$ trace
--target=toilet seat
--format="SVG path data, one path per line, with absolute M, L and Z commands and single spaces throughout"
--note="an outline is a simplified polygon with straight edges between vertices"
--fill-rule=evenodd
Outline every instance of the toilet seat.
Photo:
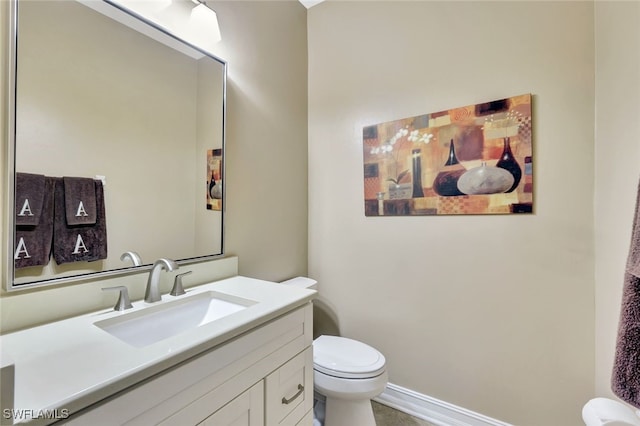
M 378 351 L 370 346 L 358 341 L 343 337 L 322 335 L 313 341 L 313 350 L 314 370 L 327 375 L 340 378 L 353 379 L 363 379 L 376 377 L 384 373 L 386 361 L 383 355 Z

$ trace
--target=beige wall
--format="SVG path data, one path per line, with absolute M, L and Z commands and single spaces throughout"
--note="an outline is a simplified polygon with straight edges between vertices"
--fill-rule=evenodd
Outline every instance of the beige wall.
M 215 52 L 228 61 L 227 177 L 225 186 L 227 201 L 225 221 L 226 252 L 240 256 L 240 273 L 269 280 L 279 280 L 306 273 L 307 263 L 307 57 L 306 10 L 298 1 L 222 1 L 213 3 L 218 16 L 223 39 Z
M 212 149 L 222 147 L 223 134 L 218 123 L 210 117 L 223 117 L 224 103 L 217 101 L 224 98 L 224 84 L 215 84 L 224 81 L 224 69 L 216 62 L 205 59 L 198 61 L 198 89 L 205 88 L 196 92 L 197 102 L 197 142 L 195 152 L 195 162 L 197 166 L 195 172 L 196 182 L 200 184 L 193 198 L 194 210 L 194 220 L 192 224 L 194 235 L 194 253 L 206 253 L 211 247 L 211 243 L 219 238 L 223 227 L 222 218 L 222 211 L 213 211 L 205 209 L 204 187 L 200 186 L 202 182 L 210 182 L 211 176 L 207 174 L 207 152 Z M 216 184 L 224 185 L 220 179 Z
M 309 274 L 319 281 L 320 293 L 336 307 L 343 335 L 370 343 L 386 354 L 391 383 L 518 425 L 580 425 L 580 408 L 594 393 L 594 207 L 594 5 L 590 2 L 327 2 L 313 7 L 308 14 L 309 64 Z M 367 125 L 530 92 L 533 96 L 535 199 L 535 214 L 523 216 L 364 217 L 361 127 Z
M 240 258 L 239 272 L 245 275 L 276 280 L 306 274 L 307 252 L 307 144 L 306 9 L 297 2 L 229 2 L 215 3 L 223 37 L 213 53 L 229 62 L 227 101 L 227 167 L 225 228 L 227 253 Z M 113 304 L 113 295 L 99 291 L 104 283 L 95 281 L 72 286 L 62 286 L 27 292 L 0 295 L 1 327 L 6 331 L 73 315 Z M 227 263 L 210 262 L 193 268 L 197 269 L 193 282 L 234 274 L 235 269 Z M 142 297 L 146 275 L 138 274 L 125 278 L 135 298 Z M 0 111 L 4 121 L 6 92 L 3 88 Z M 171 283 L 168 277 L 163 283 L 163 291 L 168 291 Z M 2 125 L 3 150 L 5 146 L 6 122 Z M 6 167 L 3 160 L 0 167 L 4 182 Z M 4 12 L 8 2 L 0 2 L 0 9 Z M 6 80 L 5 67 L 2 67 L 2 83 Z M 1 17 L 5 29 L 6 14 Z
M 627 2 L 596 2 L 596 44 L 596 113 L 595 210 L 595 292 L 596 296 L 595 313 L 596 334 L 595 349 L 595 365 L 596 395 L 611 397 L 610 384 L 621 299 L 624 269 L 628 252 L 640 170 L 640 30 L 640 1 Z

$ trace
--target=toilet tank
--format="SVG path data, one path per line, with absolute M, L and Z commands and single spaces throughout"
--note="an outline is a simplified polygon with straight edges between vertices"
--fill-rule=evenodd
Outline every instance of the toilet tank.
M 307 277 L 296 277 L 285 281 L 280 282 L 283 284 L 295 286 L 295 287 L 306 288 L 317 290 L 317 281 Z
M 313 300 L 313 338 L 315 339 L 321 335 L 327 335 L 340 336 L 339 329 L 339 324 L 338 317 L 328 301 L 324 300 L 321 295 Z M 311 278 L 305 277 L 297 277 L 281 282 L 282 284 L 318 290 L 317 281 Z

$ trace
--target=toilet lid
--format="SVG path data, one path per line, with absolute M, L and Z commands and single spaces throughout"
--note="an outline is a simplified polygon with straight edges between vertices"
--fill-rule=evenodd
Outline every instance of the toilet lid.
M 378 351 L 370 346 L 358 341 L 342 337 L 322 335 L 313 341 L 313 351 L 314 369 L 318 371 L 332 376 L 346 378 L 368 378 L 375 377 L 383 373 L 385 369 L 385 357 Z

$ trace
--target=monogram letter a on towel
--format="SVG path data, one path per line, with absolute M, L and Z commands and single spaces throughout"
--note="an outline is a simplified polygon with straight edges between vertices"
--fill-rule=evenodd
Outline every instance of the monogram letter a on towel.
M 107 258 L 107 242 L 103 182 L 89 178 L 64 177 L 56 180 L 55 191 L 54 258 L 57 264 L 81 261 L 93 261 Z
M 54 179 L 43 175 L 16 172 L 15 228 L 14 268 L 22 268 L 36 266 L 43 266 L 49 263 L 53 232 L 53 220 L 54 212 L 53 195 Z
M 96 195 L 95 180 L 88 178 L 64 177 L 63 176 L 66 220 L 67 225 L 95 225 L 97 216 L 96 203 Z

